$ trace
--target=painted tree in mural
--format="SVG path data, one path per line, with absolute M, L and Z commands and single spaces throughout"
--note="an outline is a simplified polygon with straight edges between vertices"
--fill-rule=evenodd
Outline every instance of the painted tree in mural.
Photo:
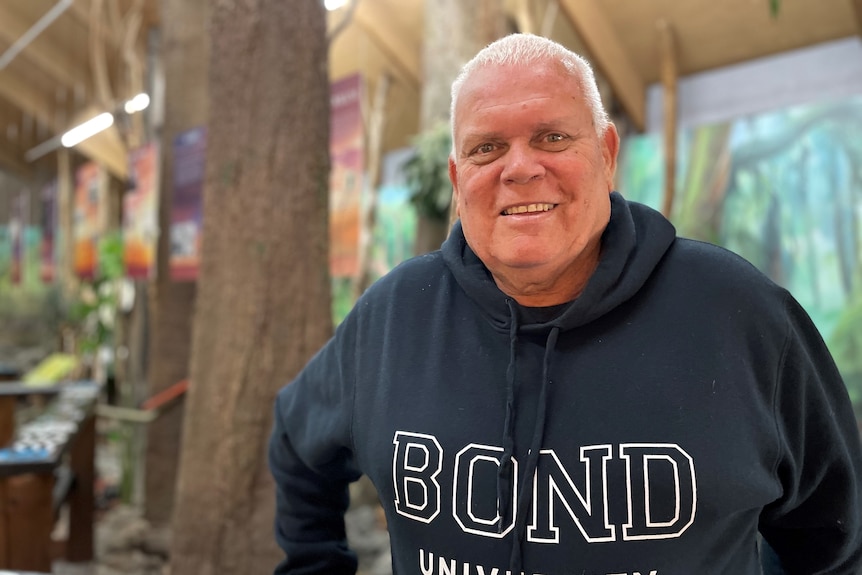
M 862 129 L 862 100 L 803 107 L 723 124 L 702 127 L 686 135 L 686 173 L 673 218 L 680 234 L 724 245 L 744 256 L 773 279 L 797 295 L 821 328 L 845 380 L 858 415 L 862 416 L 862 297 L 862 226 L 859 221 L 862 210 L 862 144 L 855 135 Z
M 276 389 L 291 379 L 331 334 L 330 287 L 327 266 L 327 200 L 329 104 L 324 10 L 320 0 L 245 0 L 212 4 L 210 77 L 210 108 L 202 260 L 194 322 L 189 392 L 173 526 L 171 571 L 178 574 L 227 575 L 271 572 L 279 555 L 273 540 L 274 491 L 265 456 Z

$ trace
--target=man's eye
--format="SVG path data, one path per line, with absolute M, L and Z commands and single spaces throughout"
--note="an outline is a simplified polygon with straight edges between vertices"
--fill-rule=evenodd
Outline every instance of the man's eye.
M 485 154 L 493 152 L 495 149 L 495 145 L 488 143 L 484 143 L 486 144 L 482 144 L 475 149 L 476 153 Z
M 538 141 L 538 146 L 542 149 L 553 152 L 560 151 L 567 149 L 571 141 L 570 137 L 563 133 L 552 132 L 543 135 Z

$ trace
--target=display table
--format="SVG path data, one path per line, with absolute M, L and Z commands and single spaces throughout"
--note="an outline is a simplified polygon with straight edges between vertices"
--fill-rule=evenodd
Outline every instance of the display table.
M 15 383 L 0 384 L 0 568 L 51 572 L 51 533 L 61 505 L 69 505 L 69 534 L 66 546 L 66 558 L 73 562 L 89 561 L 93 558 L 94 468 L 96 430 L 94 408 L 100 392 L 97 384 L 85 381 L 36 388 Z M 15 406 L 23 397 L 43 395 L 48 402 L 38 417 L 15 428 Z

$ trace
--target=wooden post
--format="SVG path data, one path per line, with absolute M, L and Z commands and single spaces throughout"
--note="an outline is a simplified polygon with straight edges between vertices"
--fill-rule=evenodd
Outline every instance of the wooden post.
M 661 66 L 661 77 L 663 86 L 664 114 L 664 146 L 665 162 L 664 169 L 665 181 L 662 212 L 667 218 L 671 218 L 676 182 L 676 142 L 677 120 L 677 81 L 678 73 L 675 40 L 673 29 L 669 22 L 662 19 L 657 24 L 659 39 Z
M 857 35 L 862 36 L 862 0 L 851 0 L 854 14 L 855 16 L 857 28 Z
M 0 478 L 0 569 L 9 564 L 9 536 L 10 528 L 8 514 L 8 504 L 7 495 L 6 478 Z
M 14 396 L 0 396 L 0 448 L 11 445 L 15 432 L 15 416 L 16 402 L 17 398 Z
M 70 153 L 68 149 L 63 148 L 57 151 L 58 167 L 58 212 L 59 242 L 62 249 L 59 258 L 58 274 L 64 295 L 69 298 L 74 292 L 77 282 L 74 272 L 74 222 L 74 176 L 71 165 Z M 74 350 L 64 349 L 63 351 L 71 352 Z
M 367 167 L 367 194 L 361 208 L 361 212 L 357 274 L 354 279 L 352 288 L 354 301 L 372 284 L 372 274 L 371 265 L 374 230 L 376 226 L 376 213 L 378 202 L 378 189 L 380 178 L 383 133 L 386 117 L 386 106 L 391 79 L 390 74 L 385 70 L 378 78 L 376 89 L 371 111 L 366 123 L 368 127 L 367 134 L 367 148 L 368 154 Z
M 93 559 L 93 531 L 95 500 L 94 491 L 95 471 L 94 467 L 96 428 L 96 417 L 93 413 L 81 423 L 77 436 L 70 447 L 70 466 L 75 478 L 75 484 L 69 497 L 69 532 L 66 557 L 70 562 L 85 562 Z
M 53 524 L 52 494 L 54 483 L 53 473 L 27 473 L 6 478 L 4 482 L 7 492 L 6 503 L 8 559 L 7 568 L 15 570 L 34 571 L 47 573 L 51 571 L 50 541 Z
M 532 14 L 530 8 L 530 4 L 529 0 L 517 0 L 514 12 L 514 16 L 520 32 L 522 33 L 535 34 L 536 32 Z

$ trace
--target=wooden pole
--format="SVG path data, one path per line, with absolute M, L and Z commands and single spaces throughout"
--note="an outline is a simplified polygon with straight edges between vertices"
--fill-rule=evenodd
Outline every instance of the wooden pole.
M 665 181 L 662 208 L 662 212 L 667 218 L 671 218 L 676 182 L 676 152 L 678 72 L 675 35 L 671 24 L 662 18 L 657 24 L 659 39 L 661 70 L 661 78 L 663 87 L 664 133 L 664 147 L 665 163 L 664 167 Z
M 857 27 L 857 35 L 862 36 L 862 0 L 851 0 L 856 21 Z
M 84 562 L 93 560 L 94 546 L 94 520 L 95 498 L 94 492 L 95 470 L 96 415 L 90 415 L 82 422 L 77 435 L 70 449 L 70 467 L 77 480 L 69 497 L 69 534 L 66 554 L 69 562 Z
M 367 193 L 362 204 L 361 214 L 357 276 L 353 280 L 353 299 L 356 300 L 369 286 L 372 282 L 372 258 L 373 236 L 376 225 L 376 213 L 378 202 L 378 189 L 380 178 L 383 134 L 386 117 L 386 106 L 391 79 L 390 74 L 384 71 L 378 79 L 371 111 L 367 123 Z
M 14 396 L 0 396 L 0 448 L 10 446 L 13 440 L 15 433 L 15 411 L 17 398 Z
M 7 537 L 9 560 L 5 568 L 30 571 L 49 572 L 51 568 L 50 543 L 53 524 L 52 494 L 54 483 L 53 473 L 28 473 L 9 477 L 5 479 L 7 515 L 9 531 Z
M 70 153 L 68 149 L 63 148 L 57 151 L 58 169 L 58 203 L 60 246 L 62 246 L 62 251 L 59 256 L 59 264 L 58 268 L 60 281 L 65 296 L 70 298 L 74 291 L 77 282 L 74 273 L 74 225 L 73 221 L 74 207 L 74 177 L 71 164 Z
M 0 568 L 4 568 L 8 565 L 10 560 L 9 542 L 10 536 L 9 507 L 7 493 L 6 478 L 0 478 Z
M 529 0 L 517 0 L 514 15 L 520 32 L 525 33 L 532 34 L 536 33 L 535 27 L 530 8 Z

